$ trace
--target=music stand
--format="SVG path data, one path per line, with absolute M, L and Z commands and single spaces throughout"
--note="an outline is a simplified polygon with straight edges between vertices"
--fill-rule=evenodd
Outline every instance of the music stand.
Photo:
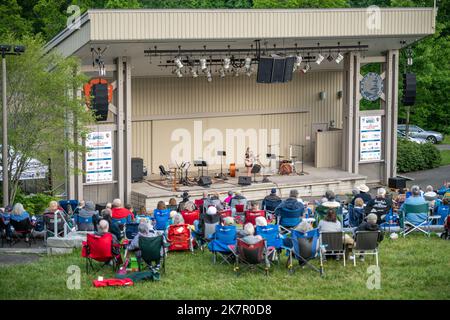
M 261 170 L 261 166 L 259 165 L 253 165 L 253 168 L 252 166 L 251 172 L 254 176 L 253 183 L 254 183 L 258 182 L 256 180 L 256 174 L 260 172 Z
M 201 176 L 204 176 L 204 171 L 203 171 L 205 166 L 206 168 L 207 166 L 207 162 L 203 160 L 194 160 L 194 167 L 199 167 L 198 170 L 198 174 L 200 178 L 200 166 L 201 168 Z
M 228 179 L 224 173 L 223 175 L 223 157 L 226 156 L 226 151 L 217 151 L 217 155 L 221 157 L 221 167 L 220 174 L 216 177 L 221 179 L 224 180 L 228 180 Z

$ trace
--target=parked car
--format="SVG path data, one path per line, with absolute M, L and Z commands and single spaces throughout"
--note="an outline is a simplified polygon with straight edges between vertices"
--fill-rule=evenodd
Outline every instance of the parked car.
M 428 140 L 421 138 L 416 138 L 409 136 L 408 138 L 405 133 L 405 132 L 398 130 L 397 129 L 397 134 L 398 138 L 407 139 L 409 141 L 411 141 L 416 143 L 423 144 L 428 142 Z
M 428 131 L 421 128 L 415 125 L 409 125 L 409 136 L 415 138 L 420 138 L 425 139 L 434 144 L 439 143 L 437 142 L 442 142 L 443 138 L 443 134 L 433 131 Z M 399 124 L 397 128 L 401 131 L 404 132 L 406 131 L 406 125 L 404 124 Z

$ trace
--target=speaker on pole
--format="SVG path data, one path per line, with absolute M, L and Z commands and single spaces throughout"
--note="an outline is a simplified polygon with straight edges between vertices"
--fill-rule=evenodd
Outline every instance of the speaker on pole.
M 403 97 L 402 101 L 403 105 L 408 106 L 412 106 L 415 104 L 416 94 L 416 75 L 413 73 L 405 73 L 403 76 Z
M 93 96 L 91 109 L 93 110 L 97 120 L 100 121 L 106 121 L 108 114 L 108 108 L 109 104 L 108 99 L 108 85 L 103 83 L 99 83 L 92 86 L 92 96 Z

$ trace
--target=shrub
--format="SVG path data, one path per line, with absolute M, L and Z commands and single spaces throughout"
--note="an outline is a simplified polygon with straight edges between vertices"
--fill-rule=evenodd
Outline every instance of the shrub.
M 397 158 L 397 169 L 399 173 L 429 169 L 434 168 L 439 166 L 441 161 L 441 155 L 439 151 L 435 146 L 430 143 L 420 144 L 404 139 L 398 139 Z
M 53 200 L 58 200 L 58 198 L 41 193 L 34 194 L 30 195 L 26 195 L 19 191 L 15 199 L 15 203 L 22 203 L 26 211 L 27 211 L 31 214 L 42 214 L 48 206 L 49 202 Z

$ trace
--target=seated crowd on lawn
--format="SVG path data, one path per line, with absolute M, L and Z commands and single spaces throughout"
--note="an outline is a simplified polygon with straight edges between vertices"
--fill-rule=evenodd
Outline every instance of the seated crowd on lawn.
M 151 237 L 163 234 L 167 239 L 167 231 L 170 225 L 184 225 L 184 214 L 198 211 L 198 218 L 189 226 L 192 236 L 199 239 L 205 237 L 205 225 L 215 221 L 225 226 L 241 225 L 236 236 L 249 244 L 254 244 L 261 240 L 262 236 L 255 234 L 255 227 L 279 223 L 283 211 L 298 212 L 301 216 L 296 225 L 290 226 L 292 230 L 296 230 L 304 233 L 316 227 L 322 232 L 343 232 L 343 222 L 337 216 L 338 212 L 342 212 L 342 204 L 333 191 L 328 190 L 322 199 L 313 203 L 317 212 L 321 211 L 322 217 L 318 223 L 308 219 L 308 208 L 312 205 L 300 199 L 297 189 L 290 190 L 289 197 L 283 200 L 277 194 L 277 190 L 273 189 L 261 202 L 255 201 L 248 201 L 241 191 L 229 191 L 222 201 L 218 192 L 204 193 L 201 198 L 193 201 L 186 190 L 181 196 L 182 200 L 178 204 L 176 198 L 170 198 L 167 203 L 161 200 L 153 211 L 141 206 L 137 212 L 131 205 L 124 205 L 120 199 L 115 199 L 99 212 L 95 208 L 93 201 L 81 201 L 71 216 L 55 201 L 51 201 L 42 216 L 49 229 L 53 224 L 48 222 L 60 214 L 73 230 L 93 232 L 98 235 L 112 233 L 114 243 L 119 243 L 124 236 L 123 226 L 130 223 L 139 223 L 137 234 L 128 245 L 128 254 L 133 252 L 139 256 L 139 237 Z M 372 197 L 367 186 L 363 184 L 353 191 L 353 196 L 349 203 L 352 208 L 352 231 L 382 231 L 381 225 L 387 222 L 389 212 L 401 212 L 407 204 L 418 205 L 428 203 L 431 214 L 436 214 L 441 206 L 449 206 L 449 200 L 444 194 L 450 194 L 450 183 L 446 183 L 443 187 L 436 191 L 430 185 L 423 191 L 417 186 L 413 186 L 410 191 L 401 190 L 393 197 L 383 188 L 377 189 L 375 197 Z M 10 221 L 29 219 L 32 225 L 35 216 L 31 217 L 20 202 L 13 207 L 1 208 L 0 211 L 7 239 L 12 236 Z M 251 223 L 245 220 L 245 211 L 258 212 L 262 209 L 266 211 L 264 216 L 259 216 Z M 344 234 L 344 243 L 349 250 L 355 245 L 355 236 Z M 159 214 L 168 216 L 167 223 L 159 227 L 155 216 Z M 293 246 L 288 236 L 282 240 L 285 246 Z M 244 213 L 236 210 L 237 204 L 244 205 Z M 268 204 L 278 203 L 275 208 L 269 208 Z M 379 241 L 383 241 L 383 232 L 380 232 Z M 222 216 L 221 214 L 228 210 L 229 214 Z

